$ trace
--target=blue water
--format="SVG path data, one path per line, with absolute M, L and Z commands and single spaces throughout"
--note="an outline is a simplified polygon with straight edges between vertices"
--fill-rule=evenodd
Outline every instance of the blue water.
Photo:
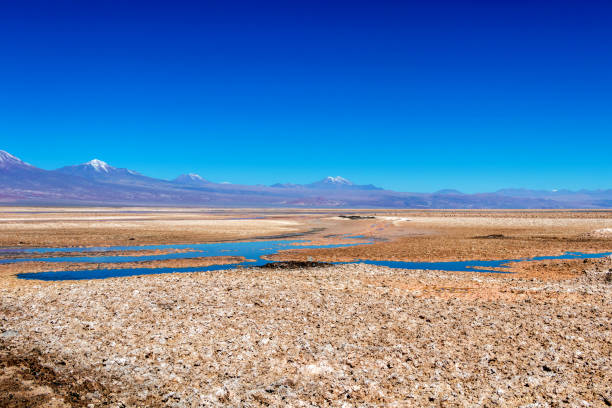
M 497 260 L 478 260 L 464 261 L 442 262 L 417 262 L 360 260 L 360 263 L 403 269 L 412 269 L 435 270 L 452 271 L 475 272 L 500 273 L 510 273 L 512 272 L 487 269 L 488 268 L 506 268 L 508 264 L 512 262 L 527 261 L 553 260 L 574 259 L 601 258 L 612 255 L 612 252 L 590 254 L 577 252 L 568 252 L 559 256 L 545 256 L 529 258 Z
M 168 268 L 122 268 L 110 269 L 100 268 L 91 270 L 71 271 L 60 270 L 47 272 L 18 274 L 18 278 L 50 281 L 63 280 L 101 279 L 103 278 L 178 272 L 201 272 L 257 266 L 270 262 L 261 257 L 274 254 L 281 250 L 347 247 L 361 244 L 309 245 L 307 240 L 273 240 L 271 241 L 234 242 L 201 244 L 96 247 L 78 248 L 45 248 L 10 250 L 5 250 L 33 256 L 25 258 L 0 260 L 0 264 L 34 261 L 54 262 L 59 263 L 66 262 L 113 263 L 148 261 L 170 259 L 184 259 L 221 256 L 242 256 L 248 261 L 224 265 L 213 265 L 204 267 Z M 589 254 L 574 252 L 568 252 L 560 256 L 537 257 L 526 259 L 478 260 L 455 262 L 415 262 L 359 260 L 360 263 L 405 269 L 439 270 L 461 272 L 511 273 L 492 269 L 493 268 L 503 268 L 510 262 L 530 260 L 580 259 L 585 258 L 599 258 L 611 255 L 612 252 Z M 86 256 L 50 257 L 44 254 L 75 252 L 79 253 L 121 251 L 167 250 L 169 249 L 190 249 L 190 252 L 140 256 L 127 256 L 115 255 L 90 257 Z M 365 238 L 361 236 L 345 236 L 345 238 Z
M 175 259 L 185 259 L 205 257 L 228 256 L 243 256 L 256 262 L 242 262 L 252 265 L 269 262 L 260 258 L 262 256 L 276 253 L 281 250 L 292 249 L 332 248 L 353 246 L 358 244 L 312 245 L 307 245 L 308 240 L 274 240 L 270 241 L 234 242 L 200 244 L 168 245 L 124 246 L 74 248 L 46 248 L 26 249 L 19 252 L 23 254 L 33 254 L 29 257 L 0 260 L 0 264 L 34 261 L 63 263 L 68 262 L 116 263 Z M 79 256 L 45 257 L 44 254 L 59 253 L 75 253 L 126 251 L 171 250 L 174 249 L 188 249 L 188 252 L 138 256 L 113 255 L 103 256 Z

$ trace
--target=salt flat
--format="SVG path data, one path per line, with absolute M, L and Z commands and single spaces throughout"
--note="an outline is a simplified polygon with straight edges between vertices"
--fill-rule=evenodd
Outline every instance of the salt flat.
M 36 357 L 53 367 L 58 377 L 69 379 L 63 393 L 75 392 L 84 403 L 136 406 L 258 406 L 265 405 L 316 406 L 463 406 L 478 405 L 521 406 L 531 403 L 577 406 L 584 402 L 600 407 L 612 398 L 609 386 L 612 380 L 612 290 L 605 273 L 612 265 L 610 259 L 589 264 L 589 272 L 576 279 L 552 282 L 481 275 L 397 270 L 360 265 L 288 270 L 240 270 L 201 274 L 171 274 L 130 278 L 43 284 L 29 283 L 19 288 L 2 289 L 2 353 Z M 83 381 L 93 381 L 94 385 L 83 386 Z
M 173 406 L 530 406 L 605 406 L 611 402 L 612 364 L 612 259 L 520 262 L 510 266 L 511 275 L 394 269 L 358 264 L 282 269 L 249 268 L 215 272 L 164 274 L 95 280 L 48 282 L 16 279 L 17 272 L 54 270 L 58 266 L 36 261 L 0 267 L 0 406 Z M 323 244 L 343 242 L 347 233 L 376 239 L 374 244 L 332 249 L 292 249 L 271 257 L 278 260 L 396 259 L 409 260 L 501 259 L 576 251 L 597 252 L 612 251 L 611 238 L 591 232 L 609 228 L 611 217 L 607 212 L 407 212 L 355 211 L 369 219 L 337 219 L 338 211 L 249 211 L 199 215 L 186 221 L 177 210 L 149 220 L 102 222 L 133 223 L 124 228 L 49 228 L 35 219 L 21 230 L 4 227 L 3 241 L 15 248 L 57 244 L 61 246 L 199 242 L 238 239 L 266 239 L 265 235 L 310 233 L 300 238 Z M 143 261 L 134 264 L 155 268 L 227 262 L 223 259 L 198 258 L 191 260 Z M 87 263 L 74 263 L 69 269 L 91 268 Z

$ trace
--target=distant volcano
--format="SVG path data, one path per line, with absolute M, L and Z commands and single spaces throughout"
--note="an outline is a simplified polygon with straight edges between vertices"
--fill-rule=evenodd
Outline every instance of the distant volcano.
M 116 168 L 103 161 L 96 159 L 92 160 L 81 164 L 71 166 L 67 166 L 57 169 L 56 171 L 61 173 L 73 175 L 95 180 L 103 180 L 122 179 L 128 177 L 144 177 L 137 172 L 123 168 Z
M 0 151 L 0 198 L 5 202 L 26 200 L 60 202 L 67 198 L 81 200 L 94 199 L 96 187 L 95 183 L 82 178 L 58 173 L 37 168 L 4 151 Z
M 130 186 L 140 186 L 157 187 L 161 185 L 169 184 L 169 182 L 145 176 L 135 171 L 125 168 L 116 168 L 101 160 L 94 159 L 85 163 L 71 166 L 67 166 L 57 169 L 56 172 L 69 175 L 81 177 L 90 180 L 98 182 Z
M 352 186 L 355 184 L 350 181 L 340 176 L 332 177 L 334 176 L 329 176 L 319 181 L 308 185 L 311 187 L 336 188 L 341 187 Z
M 306 187 L 317 189 L 348 189 L 371 190 L 382 190 L 382 189 L 373 185 L 357 185 L 352 182 L 351 181 L 340 176 L 333 177 L 329 176 L 321 180 L 307 185 Z
M 204 186 L 210 184 L 210 182 L 199 175 L 194 173 L 187 174 L 183 174 L 172 180 L 173 183 L 190 186 Z
M 4 170 L 17 169 L 35 169 L 32 165 L 24 162 L 18 158 L 5 151 L 0 150 L 0 169 Z
M 517 189 L 501 190 L 495 193 L 473 194 L 463 194 L 456 190 L 441 190 L 435 193 L 415 193 L 386 190 L 372 185 L 360 185 L 340 176 L 330 177 L 308 184 L 275 184 L 271 186 L 229 184 L 211 182 L 194 173 L 181 175 L 171 181 L 148 177 L 126 168 L 116 168 L 101 160 L 95 159 L 82 164 L 64 167 L 50 171 L 35 167 L 4 151 L 0 151 L 0 203 L 106 205 L 183 205 L 231 207 L 284 207 L 368 208 L 612 208 L 612 190 L 580 191 L 541 191 Z

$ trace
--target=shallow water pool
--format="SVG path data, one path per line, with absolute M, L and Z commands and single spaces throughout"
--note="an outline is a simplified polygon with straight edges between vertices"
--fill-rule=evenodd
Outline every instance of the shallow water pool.
M 0 260 L 0 264 L 36 261 L 61 263 L 66 262 L 85 262 L 101 264 L 98 269 L 73 271 L 61 270 L 46 272 L 17 274 L 20 279 L 32 279 L 49 281 L 64 280 L 101 279 L 106 278 L 165 273 L 186 272 L 201 272 L 232 269 L 239 267 L 248 267 L 259 266 L 271 262 L 261 257 L 274 254 L 281 250 L 331 248 L 365 245 L 373 243 L 321 245 L 308 244 L 308 240 L 273 240 L 268 241 L 233 242 L 219 243 L 174 245 L 122 246 L 77 248 L 43 248 L 1 251 L 32 255 L 22 258 Z M 596 258 L 608 257 L 612 252 L 589 254 L 574 252 L 568 252 L 559 256 L 547 256 L 524 259 L 478 260 L 451 262 L 414 262 L 359 260 L 358 263 L 404 269 L 438 270 L 460 272 L 499 273 L 511 273 L 492 268 L 504 268 L 509 262 L 524 261 Z M 141 268 L 116 268 L 108 269 L 103 267 L 105 263 L 116 263 L 175 259 L 186 259 L 218 256 L 229 256 L 244 257 L 246 261 L 230 264 L 195 267 Z M 110 255 L 106 256 L 85 256 L 89 252 L 138 251 L 149 251 L 151 250 L 190 250 L 186 252 L 139 256 Z M 48 255 L 58 253 L 83 253 L 83 256 L 52 257 Z M 361 236 L 347 236 L 343 237 L 365 239 Z

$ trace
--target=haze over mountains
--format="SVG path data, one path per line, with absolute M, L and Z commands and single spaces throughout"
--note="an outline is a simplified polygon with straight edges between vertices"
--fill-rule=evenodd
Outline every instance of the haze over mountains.
M 601 208 L 612 208 L 612 189 L 591 191 L 543 191 L 520 189 L 505 189 L 492 193 L 464 194 L 456 190 L 443 190 L 433 193 L 396 192 L 371 185 L 359 185 L 339 176 L 331 177 L 305 185 L 287 183 L 268 186 L 253 186 L 211 182 L 196 174 L 184 174 L 170 181 L 148 177 L 128 169 L 116 168 L 101 160 L 94 159 L 86 163 L 68 166 L 49 171 L 35 167 L 0 149 L 0 204 L 65 205 L 142 205 L 264 207 L 326 207 L 349 208 Z

